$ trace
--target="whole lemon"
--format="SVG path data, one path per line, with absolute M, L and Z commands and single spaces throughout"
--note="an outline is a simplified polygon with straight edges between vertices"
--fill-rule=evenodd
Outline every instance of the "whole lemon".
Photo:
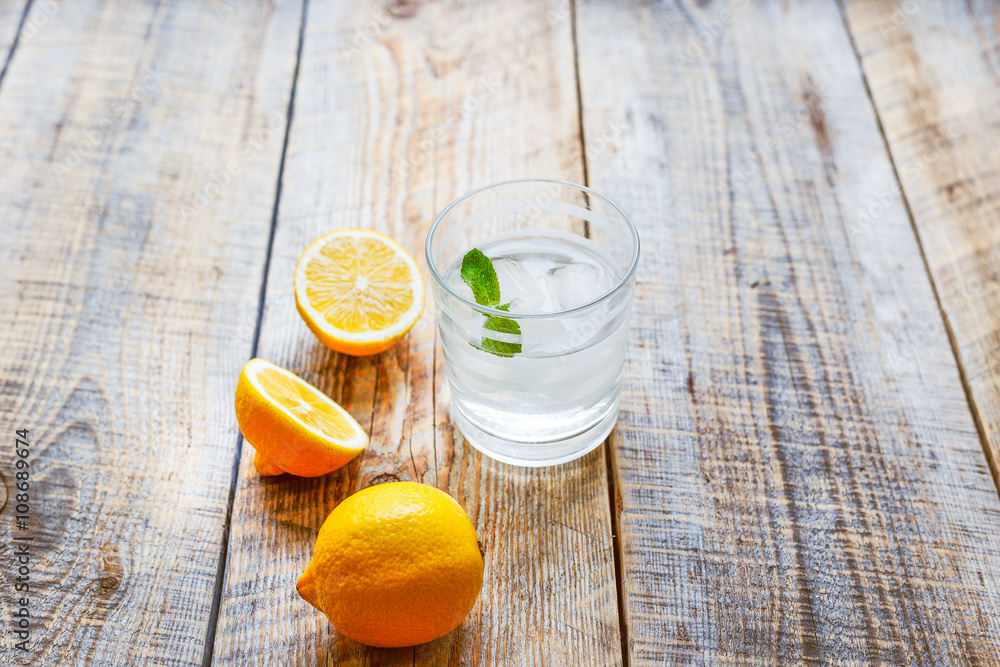
M 427 642 L 447 634 L 462 622 L 474 605 L 482 585 L 484 562 L 473 524 L 463 509 L 451 496 L 431 486 L 412 482 L 395 482 L 369 487 L 349 497 L 333 510 L 319 532 L 314 555 L 297 584 L 299 595 L 326 615 L 338 631 L 352 639 L 373 646 L 388 647 L 408 646 Z

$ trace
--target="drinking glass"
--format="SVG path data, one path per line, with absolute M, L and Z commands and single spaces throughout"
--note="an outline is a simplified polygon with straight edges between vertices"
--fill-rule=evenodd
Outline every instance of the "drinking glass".
M 640 244 L 636 228 L 623 210 L 608 198 L 588 188 L 557 180 L 529 179 L 508 181 L 480 188 L 456 200 L 437 217 L 426 238 L 426 252 L 451 398 L 451 418 L 469 443 L 490 457 L 520 466 L 546 466 L 573 460 L 597 447 L 611 431 L 617 419 L 627 337 Z M 477 303 L 474 291 L 462 276 L 463 259 L 475 248 L 492 260 L 500 293 L 494 303 Z

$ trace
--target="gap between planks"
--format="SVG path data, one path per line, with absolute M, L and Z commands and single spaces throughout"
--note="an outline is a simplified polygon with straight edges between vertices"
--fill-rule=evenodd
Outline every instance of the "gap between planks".
M 264 311 L 266 291 L 282 189 L 282 182 L 291 127 L 293 119 L 296 87 L 298 82 L 309 0 L 303 0 L 296 54 L 296 58 L 286 115 L 286 123 L 278 172 L 267 246 L 262 272 L 258 303 L 258 307 L 250 358 L 256 358 Z M 232 469 L 217 571 L 207 629 L 203 659 L 203 667 L 210 667 L 213 660 L 216 635 L 227 562 L 233 510 L 240 469 L 243 439 L 242 433 L 238 431 L 236 439 Z
M 999 496 L 1000 494 L 1000 462 L 994 461 L 990 454 L 990 446 L 986 431 L 974 401 L 972 392 L 961 356 L 959 344 L 947 315 L 924 247 L 924 243 L 914 217 L 908 195 L 901 180 L 895 156 L 892 151 L 885 133 L 880 110 L 875 102 L 862 58 L 846 14 L 843 0 L 838 0 L 837 3 L 847 36 L 857 63 L 860 75 L 868 101 L 873 111 L 880 136 L 893 173 L 893 177 L 902 201 L 919 250 L 922 263 L 935 300 L 935 304 L 944 326 L 958 372 L 962 389 L 979 438 L 982 449 Z
M 612 450 L 612 440 L 610 434 L 604 442 L 608 491 L 608 509 L 609 509 L 615 579 L 615 586 L 623 667 L 629 667 L 630 656 L 624 592 L 623 569 L 623 559 L 620 537 L 617 469 Z M 581 150 L 583 185 L 589 188 L 588 161 L 584 128 L 584 112 L 581 85 L 577 21 L 577 0 L 570 0 L 570 14 L 577 110 L 578 131 Z M 585 222 L 584 236 L 589 237 L 589 222 Z
M 23 10 L 12 42 L 2 68 L 0 68 L 0 87 L 2 85 L 14 54 L 18 46 L 25 22 L 32 6 L 34 0 L 27 0 Z

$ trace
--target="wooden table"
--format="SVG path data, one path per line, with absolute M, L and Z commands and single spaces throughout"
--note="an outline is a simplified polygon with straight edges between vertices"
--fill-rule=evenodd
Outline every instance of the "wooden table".
M 10 497 L 1 516 L 5 622 L 0 648 L 4 665 L 332 665 L 999 664 L 1000 645 L 1000 8 L 987 0 L 714 0 L 494 0 L 490 2 L 120 2 L 9 0 L 0 5 L 0 278 L 3 452 L 0 467 Z M 295 312 L 291 276 L 296 257 L 315 236 L 337 227 L 369 227 L 390 234 L 418 256 L 435 212 L 475 186 L 528 175 L 586 183 L 623 204 L 639 226 L 643 245 L 620 421 L 608 443 L 576 463 L 543 470 L 516 469 L 481 456 L 453 428 L 432 306 L 402 344 L 374 358 L 348 358 L 322 348 Z M 371 650 L 343 637 L 294 591 L 324 518 L 344 497 L 375 482 L 416 479 L 448 491 L 469 511 L 487 551 L 485 584 L 475 609 L 459 629 L 434 643 L 400 650 Z M 372 435 L 369 450 L 346 468 L 318 479 L 260 479 L 238 432 L 231 402 L 239 370 L 254 355 L 295 370 L 346 407 Z M 16 649 L 17 580 L 24 544 L 29 547 L 29 650 Z M 18 449 L 30 469 L 27 519 L 17 519 Z

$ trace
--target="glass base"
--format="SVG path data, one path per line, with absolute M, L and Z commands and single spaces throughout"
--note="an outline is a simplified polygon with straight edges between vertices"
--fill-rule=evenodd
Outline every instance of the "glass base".
M 562 439 L 533 444 L 513 442 L 496 436 L 473 424 L 453 401 L 451 407 L 451 416 L 454 423 L 468 442 L 479 451 L 492 458 L 510 464 L 523 467 L 541 467 L 561 464 L 580 458 L 600 445 L 611 432 L 617 420 L 619 405 L 617 400 L 613 403 L 607 413 L 590 426 L 582 431 Z

